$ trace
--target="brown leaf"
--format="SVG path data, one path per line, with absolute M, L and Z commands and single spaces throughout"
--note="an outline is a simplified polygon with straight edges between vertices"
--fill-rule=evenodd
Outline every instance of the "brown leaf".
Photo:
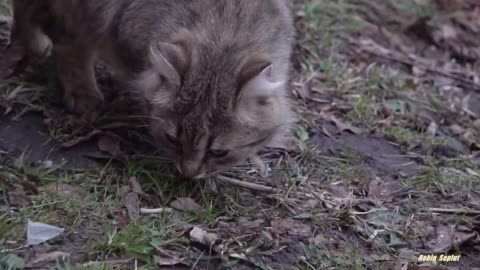
M 368 197 L 371 198 L 382 198 L 384 197 L 382 193 L 383 193 L 382 188 L 383 183 L 379 178 L 373 179 L 375 180 L 370 181 L 368 188 Z
M 141 194 L 143 193 L 141 186 L 138 182 L 135 176 L 129 178 L 129 183 L 131 188 L 134 193 Z
M 67 184 L 57 183 L 53 183 L 45 186 L 39 187 L 39 191 L 42 192 L 47 192 L 54 193 L 58 196 L 62 198 L 72 198 L 80 200 L 85 198 L 88 194 L 88 192 L 81 188 Z
M 397 192 L 402 189 L 402 185 L 400 183 L 396 182 L 389 182 L 385 183 L 380 180 L 381 179 L 376 178 L 376 179 L 370 182 L 369 187 L 369 193 L 368 191 L 369 198 L 386 199 L 391 197 Z
M 140 209 L 139 204 L 138 196 L 136 193 L 130 192 L 124 197 L 122 201 L 124 206 L 126 207 L 130 220 L 134 220 L 138 218 Z
M 182 258 L 174 257 L 170 257 L 154 256 L 155 263 L 160 266 L 172 266 L 182 264 L 184 264 L 184 259 Z
M 185 258 L 182 257 L 182 253 L 176 251 L 170 250 L 166 250 L 159 247 L 155 246 L 158 256 L 154 256 L 155 263 L 160 266 L 171 266 L 181 264 L 185 264 Z
M 311 85 L 310 81 L 303 83 L 299 83 L 295 90 L 296 93 L 299 98 L 305 101 L 309 99 L 311 97 L 312 93 Z
M 312 230 L 311 226 L 308 225 L 296 220 L 289 218 L 285 219 L 276 219 L 272 221 L 271 222 L 272 230 L 277 234 L 283 234 L 287 233 L 292 236 L 302 236 L 307 237 L 312 235 Z
M 435 4 L 437 5 L 439 9 L 444 10 L 452 10 L 457 8 L 461 5 L 463 0 L 434 0 Z
M 102 136 L 98 139 L 97 144 L 97 146 L 100 151 L 107 153 L 113 156 L 117 155 L 119 153 L 120 149 L 119 142 L 114 140 L 112 137 L 108 136 Z
M 61 260 L 62 261 L 66 261 L 71 255 L 68 253 L 59 251 L 55 251 L 50 253 L 44 254 L 37 257 L 26 265 L 27 268 L 38 268 L 43 266 L 49 263 L 54 262 Z
M 27 195 L 25 191 L 21 186 L 17 186 L 12 190 L 7 192 L 8 200 L 11 206 L 20 207 L 26 206 L 27 205 L 31 202 L 31 198 Z
M 200 213 L 205 211 L 205 209 L 194 201 L 193 199 L 189 198 L 179 198 L 171 203 L 171 207 L 177 210 L 182 211 L 197 213 Z
M 198 227 L 194 227 L 190 232 L 190 236 L 192 241 L 202 244 L 206 246 L 212 246 L 216 244 L 218 239 L 219 241 L 219 237 L 215 234 L 213 233 L 209 233 L 202 229 Z
M 473 126 L 476 130 L 480 132 L 480 119 L 478 119 L 473 122 Z
M 325 120 L 328 121 L 332 122 L 338 128 L 340 132 L 347 131 L 357 135 L 362 133 L 362 130 L 359 128 L 354 126 L 349 123 L 345 123 L 340 120 L 333 115 L 329 114 L 320 114 L 320 117 Z
M 433 253 L 441 253 L 449 251 L 452 248 L 457 247 L 462 244 L 476 237 L 478 237 L 478 233 L 474 231 L 463 228 L 462 227 L 462 231 L 445 225 L 441 225 L 437 227 L 436 232 L 437 237 L 434 242 L 429 244 L 430 248 L 431 248 Z
M 114 210 L 114 216 L 116 224 L 118 227 L 118 228 L 122 229 L 128 226 L 130 222 L 129 217 L 126 216 L 128 215 L 124 213 L 124 209 L 116 209 L 118 210 Z
M 318 247 L 322 247 L 326 246 L 329 242 L 330 241 L 321 234 L 320 234 L 313 238 L 311 238 L 309 239 L 309 243 L 313 245 Z
M 426 75 L 427 73 L 428 72 L 424 69 L 420 67 L 414 66 L 412 68 L 412 74 L 417 77 L 422 77 Z

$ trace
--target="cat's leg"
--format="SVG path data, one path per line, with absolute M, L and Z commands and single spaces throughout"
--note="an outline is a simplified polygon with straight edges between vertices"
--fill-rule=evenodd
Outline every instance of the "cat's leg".
M 64 43 L 59 44 L 55 44 L 53 55 L 57 74 L 63 88 L 64 93 L 63 98 L 65 105 L 72 111 L 78 114 L 83 114 L 96 110 L 103 102 L 103 94 L 99 91 L 96 80 L 94 68 L 95 60 L 95 50 L 88 46 L 84 46 L 76 44 Z
M 13 8 L 13 13 L 14 17 L 12 31 L 11 35 L 13 40 L 19 41 L 26 50 L 28 56 L 40 61 L 44 60 L 50 56 L 52 51 L 53 45 L 51 39 L 46 35 L 42 29 L 40 21 L 37 21 L 36 18 L 44 16 L 44 14 L 40 14 L 38 13 L 46 12 L 42 5 L 42 3 L 37 1 L 19 0 L 12 0 Z

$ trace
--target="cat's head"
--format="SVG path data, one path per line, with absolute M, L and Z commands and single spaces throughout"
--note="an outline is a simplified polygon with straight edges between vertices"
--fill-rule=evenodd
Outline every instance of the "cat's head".
M 137 82 L 150 106 L 150 126 L 152 134 L 158 146 L 168 157 L 174 161 L 177 168 L 185 177 L 199 178 L 213 172 L 227 169 L 244 162 L 284 132 L 291 121 L 291 113 L 286 94 L 286 81 L 276 81 L 271 78 L 275 67 L 266 55 L 250 54 L 246 56 L 233 56 L 236 51 L 209 49 L 193 43 L 189 32 L 182 31 L 169 43 L 159 43 L 152 46 L 150 54 L 151 66 L 144 71 Z

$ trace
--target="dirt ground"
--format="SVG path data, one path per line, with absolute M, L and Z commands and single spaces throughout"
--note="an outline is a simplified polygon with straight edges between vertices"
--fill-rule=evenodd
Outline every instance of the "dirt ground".
M 297 41 L 293 62 L 292 95 L 299 118 L 293 137 L 265 151 L 262 157 L 270 169 L 266 177 L 249 166 L 201 181 L 183 180 L 151 143 L 133 99 L 111 80 L 104 67 L 98 66 L 98 79 L 109 103 L 94 119 L 81 119 L 66 112 L 59 99 L 59 90 L 46 66 L 22 65 L 22 48 L 0 49 L 0 269 L 306 269 L 480 269 L 480 93 L 480 2 L 472 0 L 292 0 L 296 17 Z M 6 3 L 0 0 L 0 48 L 9 43 L 9 13 Z M 47 230 L 32 231 L 39 224 L 28 221 L 56 226 Z M 44 236 L 46 241 L 36 244 L 32 239 Z

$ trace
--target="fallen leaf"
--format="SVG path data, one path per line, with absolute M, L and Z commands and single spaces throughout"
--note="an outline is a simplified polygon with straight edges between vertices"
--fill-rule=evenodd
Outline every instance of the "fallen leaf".
M 310 238 L 308 241 L 308 242 L 313 245 L 318 247 L 322 247 L 326 246 L 329 242 L 330 241 L 321 234 L 320 234 L 313 238 Z
M 101 136 L 98 140 L 97 142 L 97 146 L 100 151 L 107 153 L 113 156 L 117 155 L 118 154 L 120 150 L 120 146 L 118 141 L 115 141 L 112 137 L 108 136 Z
M 163 249 L 157 246 L 155 246 L 158 256 L 154 256 L 155 263 L 160 266 L 171 266 L 181 264 L 186 264 L 185 262 L 185 258 L 182 257 L 182 253 L 176 251 Z
M 478 119 L 473 122 L 473 127 L 478 131 L 480 131 L 480 119 Z
M 126 213 L 123 212 L 125 212 L 124 209 L 116 209 L 113 211 L 114 215 L 114 220 L 115 224 L 118 228 L 122 229 L 126 227 L 130 224 L 130 220 Z
M 136 193 L 130 192 L 122 199 L 123 204 L 127 210 L 130 220 L 134 220 L 138 218 L 140 211 L 138 196 Z
M 285 219 L 276 219 L 272 221 L 271 222 L 272 229 L 275 233 L 280 235 L 283 234 L 288 233 L 288 235 L 295 236 L 302 236 L 307 237 L 312 235 L 312 230 L 311 226 L 308 225 L 296 220 L 289 218 Z
M 215 245 L 219 239 L 217 235 L 213 233 L 209 233 L 202 229 L 198 227 L 194 227 L 190 232 L 190 236 L 192 241 L 202 244 L 209 247 Z
M 205 209 L 194 201 L 193 199 L 189 198 L 178 198 L 178 199 L 174 201 L 171 203 L 171 207 L 177 210 L 182 211 L 197 213 L 201 213 L 205 211 Z
M 461 4 L 463 0 L 434 0 L 435 4 L 442 10 L 450 10 L 455 9 Z
M 382 186 L 383 182 L 378 178 L 373 179 L 375 180 L 370 181 L 368 188 L 368 197 L 371 198 L 382 198 L 384 197 L 382 193 Z
M 420 67 L 414 66 L 412 68 L 412 74 L 417 77 L 422 77 L 426 75 L 427 73 L 428 72 L 424 69 Z
M 385 183 L 380 180 L 381 179 L 376 178 L 376 179 L 370 182 L 369 185 L 369 193 L 368 191 L 369 198 L 375 198 L 384 200 L 393 198 L 394 195 L 401 190 L 402 190 L 403 187 L 400 183 L 396 182 L 389 182 Z
M 377 209 L 373 208 L 370 213 L 369 212 L 367 216 L 369 224 L 378 225 L 376 226 L 383 227 L 387 227 L 392 225 L 393 224 L 399 224 L 403 222 L 405 222 L 406 217 L 397 212 L 382 208 Z
M 54 183 L 44 186 L 38 188 L 39 192 L 47 192 L 54 193 L 58 196 L 62 198 L 72 198 L 80 200 L 85 198 L 88 194 L 88 192 L 81 188 L 67 184 L 57 183 Z
M 12 190 L 7 192 L 8 200 L 10 205 L 13 206 L 18 207 L 22 207 L 27 205 L 31 202 L 31 198 L 27 195 L 25 191 L 21 186 L 17 186 Z
M 305 201 L 301 206 L 301 208 L 306 209 L 314 209 L 318 206 L 319 202 L 317 199 L 312 199 Z
M 299 98 L 305 101 L 309 99 L 310 96 L 311 98 L 312 93 L 311 84 L 309 80 L 308 82 L 304 83 L 299 83 L 295 90 L 296 93 Z
M 427 133 L 431 135 L 429 136 L 435 137 L 436 133 L 437 135 L 438 126 L 436 122 L 432 121 L 427 129 Z
M 51 262 L 55 262 L 59 261 L 59 259 L 62 261 L 66 261 L 70 256 L 70 254 L 65 252 L 57 251 L 41 255 L 37 257 L 31 262 L 30 262 L 25 266 L 28 268 L 38 268 L 46 264 Z
M 35 222 L 33 222 L 29 220 L 28 222 L 27 229 L 27 244 L 30 245 L 37 245 L 47 241 L 54 238 L 58 236 L 64 232 L 64 230 L 65 229 L 54 226 L 46 224 Z
M 320 117 L 325 120 L 328 121 L 332 122 L 339 130 L 341 132 L 345 131 L 350 132 L 357 135 L 362 133 L 362 130 L 359 128 L 354 126 L 349 123 L 345 123 L 340 120 L 333 115 L 331 114 L 320 114 Z
M 129 183 L 131 188 L 133 192 L 139 194 L 143 194 L 143 192 L 141 186 L 138 182 L 135 176 L 129 178 Z
M 172 257 L 174 258 L 168 257 L 154 256 L 154 260 L 157 265 L 162 266 L 173 266 L 175 265 L 184 264 L 184 259 L 180 258 Z
M 474 231 L 470 230 L 466 230 L 464 229 L 461 231 L 446 225 L 439 225 L 436 230 L 436 234 L 437 238 L 433 242 L 428 245 L 432 249 L 431 252 L 436 253 L 441 253 L 449 251 L 452 248 L 457 247 L 466 242 L 477 237 L 478 237 L 478 233 Z

